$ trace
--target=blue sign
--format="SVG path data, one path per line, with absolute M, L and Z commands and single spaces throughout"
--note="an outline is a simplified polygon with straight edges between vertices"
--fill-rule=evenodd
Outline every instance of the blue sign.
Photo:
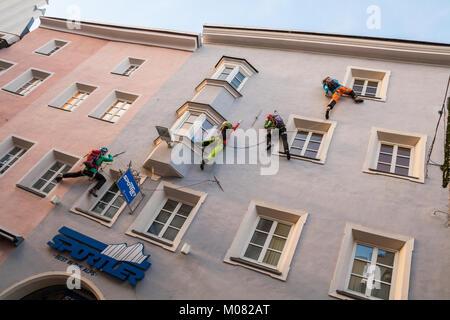
M 125 174 L 118 180 L 117 185 L 125 199 L 128 204 L 130 204 L 135 198 L 140 191 L 138 186 L 130 169 L 125 172 Z
M 62 227 L 59 231 L 62 235 L 57 235 L 50 241 L 47 244 L 51 247 L 61 252 L 68 251 L 74 259 L 81 261 L 87 258 L 87 264 L 92 266 L 121 280 L 128 280 L 131 285 L 135 286 L 138 280 L 144 279 L 145 271 L 152 265 L 147 260 L 150 255 L 143 255 L 144 246 L 140 242 L 128 247 L 125 243 L 108 245 L 93 239 L 66 227 Z

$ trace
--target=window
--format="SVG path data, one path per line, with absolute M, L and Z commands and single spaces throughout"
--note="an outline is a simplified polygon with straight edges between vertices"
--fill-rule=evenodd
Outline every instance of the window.
M 401 147 L 396 144 L 392 145 L 381 143 L 378 161 L 377 170 L 389 173 L 393 173 L 405 176 L 409 175 L 410 162 L 411 154 L 411 147 Z
M 111 72 L 111 73 L 123 76 L 129 76 L 139 68 L 145 61 L 144 59 L 140 59 L 129 57 L 128 57 Z
M 0 60 L 0 75 L 4 72 L 10 68 L 15 65 L 15 63 L 3 60 Z
M 16 186 L 44 198 L 56 187 L 57 183 L 55 179 L 58 174 L 65 173 L 69 171 L 80 159 L 80 157 L 72 155 L 53 149 L 46 154 L 17 184 Z
M 348 66 L 344 82 L 344 85 L 353 89 L 355 93 L 363 98 L 378 101 L 386 101 L 387 97 L 387 90 L 389 82 L 390 75 L 390 71 L 371 69 L 358 67 Z
M 326 159 L 332 136 L 337 123 L 335 121 L 331 121 L 304 117 L 297 115 L 290 115 L 286 124 L 287 132 L 287 138 L 290 148 L 291 157 L 296 159 L 309 161 L 317 163 L 324 164 Z M 279 145 L 278 152 L 279 154 L 284 156 L 284 150 L 281 141 L 271 140 Z M 277 148 L 274 148 L 274 153 L 276 153 Z
M 125 200 L 116 184 L 114 182 L 106 193 L 101 197 L 101 199 L 96 202 L 92 208 L 91 211 L 99 215 L 104 216 L 111 219 L 114 217 L 121 207 Z
M 117 122 L 122 115 L 128 110 L 132 103 L 124 100 L 117 100 L 105 113 L 102 117 L 102 119 L 108 121 L 113 122 Z
M 62 94 L 55 98 L 48 106 L 52 107 L 67 111 L 72 111 L 74 110 L 85 101 L 92 92 L 97 89 L 97 87 L 85 84 L 79 83 L 74 83 L 65 90 L 64 90 Z
M 371 80 L 354 78 L 354 82 L 352 87 L 356 94 L 360 96 L 375 98 L 378 97 L 377 93 L 378 91 L 379 81 L 375 80 Z
M 128 230 L 126 234 L 139 238 L 174 252 L 177 248 L 184 234 L 194 218 L 207 195 L 206 193 L 201 192 L 187 188 L 180 188 L 180 186 L 165 182 L 161 182 L 157 188 L 159 192 L 154 192 L 151 197 L 142 210 L 138 217 Z
M 288 209 L 253 200 L 251 202 L 229 250 L 227 251 L 224 262 L 235 265 L 239 265 L 246 268 L 260 272 L 281 280 L 286 281 L 290 266 L 303 226 L 306 221 L 308 214 L 303 211 Z
M 34 144 L 34 143 L 18 137 L 16 136 L 11 136 L 6 139 L 0 144 L 0 177 L 17 162 Z
M 51 76 L 51 73 L 46 72 L 35 69 L 30 69 L 20 76 L 2 88 L 4 90 L 8 92 L 16 94 L 21 96 L 25 96 L 37 87 Z
M 192 210 L 193 206 L 168 198 L 158 215 L 152 223 L 147 231 L 150 234 L 168 241 L 173 241 L 179 232 L 186 220 Z
M 58 183 L 55 179 L 59 174 L 63 174 L 67 172 L 71 169 L 71 165 L 58 161 L 57 161 L 32 185 L 32 188 L 43 193 L 48 194 Z
M 245 250 L 244 257 L 256 261 L 256 262 L 269 265 L 276 268 L 278 265 L 291 229 L 291 225 L 289 224 L 283 223 L 266 218 L 260 216 L 254 232 Z
M 385 250 L 372 246 L 355 243 L 355 246 L 352 266 L 349 277 L 348 286 L 347 285 L 348 290 L 353 291 L 368 297 L 373 297 L 388 300 L 390 294 L 391 284 L 394 267 L 394 262 L 396 253 L 391 251 Z
M 206 116 L 202 114 L 198 115 L 190 113 L 189 114 L 180 127 L 176 129 L 175 134 L 182 136 L 186 136 L 190 138 L 194 142 L 199 142 L 212 136 L 215 132 L 215 130 L 211 130 L 214 126 L 206 117 Z
M 409 280 L 414 243 L 414 239 L 407 236 L 371 229 L 363 226 L 347 223 L 345 228 L 344 237 L 342 241 L 337 263 L 330 287 L 329 295 L 342 299 L 401 300 L 408 299 Z
M 41 54 L 43 55 L 50 56 L 63 47 L 69 43 L 67 41 L 57 40 L 53 40 L 51 41 L 42 47 L 35 51 L 35 53 Z
M 127 112 L 133 103 L 137 100 L 139 96 L 134 94 L 118 91 L 114 91 L 103 100 L 98 107 L 89 114 L 89 116 L 95 118 L 103 120 L 109 122 L 114 123 L 118 122 L 121 117 Z
M 253 75 L 258 72 L 253 66 L 244 59 L 231 57 L 223 56 L 219 61 L 216 66 L 216 70 L 212 78 L 214 79 L 227 81 L 234 89 L 239 91 L 243 86 L 247 79 Z
M 425 183 L 425 159 L 426 135 L 413 133 L 409 133 L 377 128 L 372 128 L 370 136 L 367 154 L 363 167 L 363 172 L 368 173 L 386 175 L 410 180 L 411 181 Z

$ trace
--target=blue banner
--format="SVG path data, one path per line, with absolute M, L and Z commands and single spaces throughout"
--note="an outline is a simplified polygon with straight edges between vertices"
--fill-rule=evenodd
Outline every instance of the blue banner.
M 125 199 L 128 204 L 130 204 L 135 198 L 140 191 L 140 190 L 134 178 L 130 169 L 125 172 L 125 174 L 118 180 L 117 185 Z

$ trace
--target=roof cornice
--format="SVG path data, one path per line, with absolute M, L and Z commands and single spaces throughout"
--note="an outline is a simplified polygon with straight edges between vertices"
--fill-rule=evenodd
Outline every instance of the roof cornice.
M 377 59 L 429 64 L 446 66 L 450 66 L 450 45 L 414 41 L 338 35 L 282 30 L 216 25 L 203 25 L 203 44 L 228 45 L 276 49 L 314 52 L 332 54 L 363 57 Z
M 41 22 L 40 27 L 42 28 L 71 33 L 108 40 L 125 42 L 153 46 L 189 51 L 194 51 L 200 47 L 200 35 L 195 33 L 181 32 L 158 29 L 151 29 L 112 24 L 101 23 L 88 21 L 79 21 L 79 28 L 71 28 L 66 19 L 51 17 L 40 17 Z

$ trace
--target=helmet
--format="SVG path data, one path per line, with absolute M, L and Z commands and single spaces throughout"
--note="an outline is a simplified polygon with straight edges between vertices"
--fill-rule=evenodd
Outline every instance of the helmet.
M 323 84 L 325 84 L 326 81 L 328 81 L 326 80 L 330 78 L 330 76 L 325 77 L 322 81 Z
M 267 116 L 267 120 L 270 120 L 273 116 L 274 115 L 270 114 Z
M 231 123 L 227 121 L 224 121 L 222 124 L 221 129 L 224 130 L 222 129 L 227 128 L 229 129 L 233 127 Z
M 101 151 L 104 153 L 108 152 L 108 148 L 104 147 L 103 148 L 102 146 Z

